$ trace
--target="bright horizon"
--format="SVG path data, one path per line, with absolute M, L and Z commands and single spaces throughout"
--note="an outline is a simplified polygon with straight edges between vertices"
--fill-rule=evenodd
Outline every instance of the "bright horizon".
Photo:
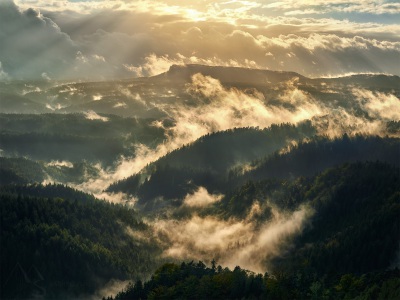
M 174 0 L 158 1 L 84 1 L 4 0 L 0 4 L 0 81 L 16 79 L 65 79 L 102 80 L 156 75 L 165 71 L 173 64 L 196 64 L 244 67 L 296 72 L 309 77 L 327 77 L 361 73 L 379 73 L 400 75 L 400 3 L 395 1 L 343 0 L 321 1 L 294 0 L 272 1 L 187 1 L 183 3 Z

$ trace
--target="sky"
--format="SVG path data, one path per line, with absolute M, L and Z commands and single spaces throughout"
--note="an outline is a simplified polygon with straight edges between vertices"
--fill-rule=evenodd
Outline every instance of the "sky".
M 167 70 L 173 64 L 198 64 L 245 67 L 285 71 L 294 71 L 309 77 L 341 76 L 356 73 L 380 73 L 400 75 L 400 2 L 396 0 L 284 0 L 222 1 L 200 0 L 137 0 L 0 0 L 0 81 L 18 79 L 49 79 L 104 80 L 156 75 Z

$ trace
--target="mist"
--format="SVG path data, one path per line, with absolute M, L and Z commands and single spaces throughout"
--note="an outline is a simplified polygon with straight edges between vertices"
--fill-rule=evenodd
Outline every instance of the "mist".
M 73 168 L 73 163 L 68 161 L 52 161 L 46 164 L 49 166 L 64 167 L 70 168 Z
M 96 291 L 92 296 L 88 297 L 84 297 L 85 300 L 94 300 L 101 299 L 104 297 L 115 296 L 117 293 L 126 288 L 130 281 L 126 280 L 125 281 L 113 279 L 114 280 L 111 280 L 105 285 Z
M 92 111 L 88 111 L 84 113 L 86 114 L 85 115 L 87 119 L 92 120 L 99 120 L 105 122 L 109 121 L 107 117 L 103 117 L 97 114 L 96 112 Z
M 364 89 L 353 89 L 352 93 L 359 102 L 363 110 L 368 113 L 370 117 L 379 119 L 384 120 L 400 120 L 400 99 L 393 94 L 372 91 Z
M 100 170 L 98 178 L 91 179 L 77 187 L 96 194 L 102 193 L 105 188 L 112 183 L 139 172 L 147 165 L 172 151 L 195 141 L 206 134 L 229 129 L 243 127 L 257 127 L 264 128 L 273 124 L 290 122 L 294 124 L 326 113 L 326 109 L 318 104 L 315 99 L 294 87 L 292 83 L 287 83 L 287 91 L 280 96 L 281 101 L 291 103 L 295 108 L 291 109 L 269 105 L 261 92 L 249 95 L 235 88 L 226 88 L 216 79 L 196 73 L 192 78 L 192 82 L 186 86 L 187 92 L 194 100 L 195 104 L 186 104 L 176 103 L 164 104 L 158 108 L 166 113 L 173 122 L 172 126 L 166 127 L 160 122 L 155 122 L 153 126 L 162 126 L 166 133 L 165 140 L 153 150 L 142 144 L 135 144 L 135 158 L 121 158 L 116 167 L 105 170 Z M 92 113 L 87 113 L 88 118 L 106 121 L 105 117 Z
M 214 259 L 223 266 L 233 268 L 238 265 L 252 271 L 262 273 L 269 270 L 271 259 L 278 257 L 290 249 L 291 241 L 294 236 L 301 233 L 313 214 L 313 210 L 306 206 L 302 206 L 292 212 L 280 210 L 272 206 L 269 202 L 261 204 L 256 200 L 244 219 L 230 218 L 226 220 L 215 216 L 201 216 L 194 212 L 190 217 L 183 219 L 163 219 L 152 221 L 155 237 L 165 249 L 163 255 L 172 258 L 189 260 L 196 259 L 207 261 Z M 271 209 L 271 218 L 261 222 L 257 221 L 264 209 Z M 199 206 L 203 205 L 203 200 L 199 197 Z M 193 199 L 193 195 L 187 195 Z
M 223 198 L 223 194 L 218 194 L 214 195 L 208 193 L 207 189 L 203 187 L 199 187 L 194 193 L 186 195 L 183 201 L 183 205 L 185 206 L 192 207 L 203 207 L 215 203 L 219 201 Z
M 88 299 L 111 298 L 160 298 L 229 298 L 239 299 L 272 298 L 292 299 L 323 298 L 395 298 L 400 266 L 399 172 L 400 118 L 400 4 L 393 0 L 240 1 L 116 0 L 0 0 L 0 186 L 1 236 L 7 237 L 2 245 L 0 298 L 67 298 Z M 129 283 L 140 279 L 144 289 Z
M 171 152 L 195 141 L 206 134 L 235 128 L 248 127 L 267 128 L 273 124 L 288 123 L 297 124 L 306 120 L 310 120 L 320 136 L 327 136 L 333 139 L 346 134 L 351 136 L 356 134 L 386 136 L 400 136 L 400 132 L 387 133 L 386 122 L 390 120 L 400 120 L 399 100 L 394 94 L 373 92 L 365 89 L 354 89 L 350 92 L 357 99 L 355 103 L 359 108 L 355 110 L 339 106 L 335 108 L 334 104 L 322 102 L 303 90 L 299 88 L 298 78 L 281 83 L 278 89 L 278 102 L 263 93 L 256 91 L 249 94 L 233 87 L 226 87 L 217 79 L 199 73 L 192 76 L 190 83 L 186 85 L 186 94 L 191 100 L 187 103 L 179 101 L 160 104 L 150 104 L 164 112 L 172 123 L 167 126 L 161 121 L 155 121 L 152 126 L 164 128 L 165 134 L 164 141 L 153 148 L 139 143 L 134 145 L 135 157 L 122 157 L 115 163 L 115 167 L 104 169 L 98 165 L 100 177 L 94 178 L 88 178 L 87 182 L 81 184 L 76 187 L 108 199 L 121 199 L 121 196 L 106 195 L 104 189 L 112 183 L 138 173 L 146 166 Z M 139 94 L 135 94 L 128 90 L 121 89 L 124 95 L 147 106 L 145 100 Z M 107 121 L 106 117 L 100 116 L 94 112 L 90 111 L 85 114 L 88 119 Z M 280 150 L 289 151 L 291 147 Z M 122 197 L 125 201 L 128 197 Z

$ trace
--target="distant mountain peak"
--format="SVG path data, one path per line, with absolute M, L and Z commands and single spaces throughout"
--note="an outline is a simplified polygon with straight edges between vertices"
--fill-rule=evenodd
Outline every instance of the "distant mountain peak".
M 275 71 L 260 69 L 255 69 L 242 67 L 220 66 L 213 66 L 197 64 L 188 64 L 182 65 L 172 64 L 168 71 L 159 75 L 152 77 L 155 79 L 164 79 L 174 81 L 179 81 L 190 82 L 192 76 L 198 73 L 215 78 L 226 84 L 236 84 L 263 85 L 267 83 L 275 83 L 290 80 L 296 77 L 304 79 L 305 77 L 295 72 Z
M 269 84 L 277 84 L 298 78 L 301 83 L 317 83 L 321 80 L 339 84 L 353 84 L 366 87 L 372 87 L 391 88 L 400 85 L 400 77 L 395 75 L 379 74 L 353 74 L 346 76 L 341 76 L 329 78 L 309 78 L 295 72 L 289 71 L 276 71 L 264 69 L 255 69 L 243 67 L 223 66 L 213 66 L 197 64 L 172 64 L 168 71 L 152 78 L 156 80 L 165 80 L 180 83 L 190 82 L 193 75 L 199 73 L 205 76 L 209 76 L 218 79 L 224 84 L 255 86 Z

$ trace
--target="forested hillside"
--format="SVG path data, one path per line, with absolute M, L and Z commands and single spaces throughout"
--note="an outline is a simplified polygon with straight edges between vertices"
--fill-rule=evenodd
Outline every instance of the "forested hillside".
M 238 266 L 232 270 L 214 265 L 208 267 L 202 262 L 194 263 L 193 261 L 188 263 L 174 264 L 166 264 L 156 270 L 150 281 L 144 282 L 138 281 L 129 285 L 114 297 L 104 297 L 103 300 L 160 299 L 275 299 L 279 300 L 306 299 L 397 299 L 400 292 L 400 274 L 399 270 L 373 273 L 361 275 L 346 274 L 326 284 L 317 277 L 299 273 L 293 276 L 283 273 L 273 275 L 268 273 L 258 274 L 242 269 Z
M 156 76 L 98 81 L 52 80 L 46 72 L 37 80 L 9 80 L 3 70 L 6 63 L 0 61 L 0 167 L 1 299 L 196 299 L 400 299 L 400 77 L 392 75 L 360 74 L 335 78 L 313 78 L 298 73 L 229 66 L 177 65 L 172 57 L 145 61 L 161 73 Z M 108 63 L 99 56 L 85 56 L 74 51 L 75 59 Z M 32 10 L 23 15 L 16 9 L 15 15 L 33 18 L 49 18 Z M 125 63 L 124 68 L 130 72 L 150 72 Z
M 397 238 L 400 234 L 400 187 L 399 168 L 383 162 L 359 162 L 328 169 L 313 177 L 300 177 L 296 179 L 271 179 L 249 182 L 227 194 L 219 201 L 204 207 L 198 207 L 196 211 L 177 207 L 169 217 L 178 221 L 192 218 L 197 214 L 205 219 L 210 218 L 247 222 L 250 215 L 254 230 L 274 221 L 276 208 L 288 215 L 305 206 L 310 213 L 303 230 L 298 233 L 281 249 L 281 253 L 263 257 L 262 251 L 256 254 L 270 271 L 263 275 L 258 275 L 240 268 L 230 269 L 218 266 L 208 268 L 202 263 L 165 264 L 147 283 L 137 282 L 118 295 L 116 299 L 138 298 L 152 299 L 164 296 L 168 298 L 237 298 L 272 297 L 278 299 L 306 298 L 323 296 L 327 299 L 344 299 L 350 295 L 375 295 L 382 298 L 399 293 L 398 271 L 386 272 L 388 267 L 397 265 L 396 261 L 399 250 Z M 157 257 L 169 247 L 161 241 L 151 222 L 146 224 L 141 221 L 139 214 L 129 207 L 99 201 L 92 196 L 61 185 L 36 185 L 3 185 L 0 190 L 2 249 L 2 278 L 6 278 L 2 287 L 2 297 L 18 296 L 23 298 L 33 294 L 44 295 L 48 299 L 63 297 L 79 296 L 93 292 L 110 278 L 125 280 L 140 278 L 143 282 L 162 260 Z M 224 261 L 224 253 L 213 252 L 207 255 L 207 264 L 213 259 Z M 230 248 L 225 244 L 227 254 L 249 247 L 247 243 Z M 25 272 L 32 282 L 20 281 Z M 252 211 L 258 206 L 261 210 L 257 212 Z
M 99 169 L 86 161 L 73 163 L 58 161 L 45 162 L 41 161 L 35 161 L 25 158 L 12 158 L 0 157 L 0 184 L 17 184 L 40 183 L 48 181 L 53 181 L 65 183 L 80 183 L 84 182 L 89 178 L 96 178 L 98 175 Z
M 107 203 L 96 199 L 92 196 L 60 185 L 39 185 L 23 186 L 14 185 L 0 187 L 1 236 L 2 240 L 1 253 L 1 276 L 2 280 L 1 299 L 25 299 L 34 296 L 49 299 L 89 296 L 101 285 L 113 278 L 122 280 L 139 276 L 144 276 L 154 269 L 156 258 L 159 252 L 157 245 L 144 238 L 149 230 L 134 210 L 124 206 Z
M 355 299 L 395 299 L 400 292 L 400 283 L 399 270 L 387 271 L 389 267 L 396 266 L 399 252 L 398 237 L 400 233 L 400 183 L 399 168 L 377 162 L 365 163 L 345 164 L 339 167 L 326 170 L 313 178 L 300 178 L 294 181 L 282 180 L 271 180 L 249 183 L 223 199 L 212 207 L 206 208 L 199 212 L 202 216 L 211 215 L 245 220 L 256 201 L 264 209 L 264 213 L 255 216 L 252 221 L 261 223 L 266 220 L 271 220 L 273 207 L 277 206 L 287 211 L 296 211 L 300 205 L 305 205 L 314 212 L 303 231 L 295 237 L 285 251 L 269 260 L 265 259 L 270 271 L 264 274 L 257 274 L 242 269 L 238 266 L 232 270 L 218 266 L 210 255 L 208 268 L 203 262 L 196 263 L 165 264 L 155 272 L 150 281 L 133 283 L 117 295 L 114 299 L 158 299 L 164 297 L 170 299 L 184 298 L 215 299 Z M 246 244 L 237 247 L 247 248 Z
M 74 162 L 89 161 L 93 163 L 99 162 L 105 165 L 111 165 L 122 156 L 135 156 L 135 149 L 131 146 L 138 142 L 150 147 L 155 147 L 164 137 L 164 131 L 151 125 L 154 120 L 128 118 L 124 118 L 113 115 L 98 115 L 92 111 L 92 115 L 88 114 L 65 114 L 61 115 L 51 114 L 34 115 L 30 114 L 0 114 L 0 145 L 3 156 L 19 157 L 23 156 L 36 160 L 50 161 L 54 160 Z
M 350 138 L 346 136 L 332 140 L 328 138 L 314 137 L 303 142 L 301 137 L 307 136 L 302 132 L 302 127 L 296 128 L 289 125 L 282 125 L 266 130 L 248 129 L 243 132 L 257 140 L 254 144 L 260 144 L 258 156 L 263 158 L 251 161 L 253 155 L 250 149 L 252 144 L 247 141 L 234 145 L 228 142 L 223 143 L 229 137 L 237 137 L 240 142 L 241 130 L 236 130 L 232 132 L 220 133 L 206 137 L 189 146 L 176 151 L 157 161 L 138 174 L 110 186 L 107 191 L 114 192 L 122 191 L 139 197 L 139 204 L 153 206 L 152 201 L 162 196 L 167 204 L 169 199 L 182 199 L 188 193 L 201 186 L 214 193 L 226 193 L 250 180 L 259 180 L 267 178 L 279 178 L 292 179 L 302 176 L 311 176 L 329 167 L 336 166 L 345 162 L 366 161 L 382 161 L 398 166 L 400 162 L 398 158 L 400 144 L 398 139 L 388 138 L 355 136 Z M 212 146 L 216 143 L 221 143 L 222 151 L 214 151 Z M 210 157 L 210 163 L 202 162 L 206 157 Z M 212 167 L 215 160 L 215 166 L 224 166 L 219 169 Z M 288 136 L 287 130 L 292 130 L 293 134 Z M 224 161 L 226 166 L 219 162 Z M 268 143 L 268 147 L 263 146 Z

